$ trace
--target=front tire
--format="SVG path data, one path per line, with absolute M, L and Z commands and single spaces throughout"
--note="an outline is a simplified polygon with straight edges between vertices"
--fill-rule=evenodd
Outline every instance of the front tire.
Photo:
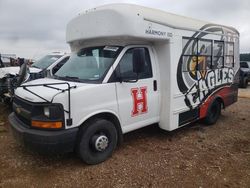
M 86 163 L 91 165 L 100 163 L 111 157 L 112 154 L 117 145 L 118 137 L 117 131 L 113 123 L 104 119 L 94 119 L 94 120 L 87 122 L 83 127 L 81 131 L 79 144 L 78 147 L 78 153 L 81 159 Z
M 220 116 L 221 112 L 221 103 L 217 100 L 215 100 L 212 104 L 208 110 L 207 115 L 204 120 L 204 123 L 207 125 L 211 125 L 215 124 Z

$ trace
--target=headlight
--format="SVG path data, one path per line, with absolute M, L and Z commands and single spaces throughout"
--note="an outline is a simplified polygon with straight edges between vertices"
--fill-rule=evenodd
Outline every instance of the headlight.
M 47 106 L 44 106 L 43 109 L 43 115 L 52 120 L 57 119 L 59 119 L 63 117 L 63 114 L 64 112 L 62 107 L 58 105 L 51 105 Z
M 35 105 L 32 109 L 31 121 L 31 125 L 32 127 L 50 129 L 60 129 L 64 127 L 64 110 L 62 104 L 56 103 L 58 104 L 53 103 L 51 104 L 43 104 Z
M 48 117 L 49 119 L 50 115 L 50 111 L 49 107 L 44 107 L 44 115 Z

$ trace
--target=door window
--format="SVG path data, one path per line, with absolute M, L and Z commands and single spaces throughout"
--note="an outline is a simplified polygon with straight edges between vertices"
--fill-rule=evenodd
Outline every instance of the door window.
M 116 71 L 118 71 L 121 77 L 125 79 L 132 79 L 137 77 L 137 74 L 134 72 L 133 67 L 135 66 L 132 64 L 137 62 L 133 62 L 133 51 L 137 48 L 132 48 L 126 51 L 126 52 L 120 61 Z M 144 66 L 144 70 L 138 74 L 138 79 L 141 79 L 152 78 L 152 70 L 150 58 L 148 49 L 146 48 L 144 48 L 145 58 Z

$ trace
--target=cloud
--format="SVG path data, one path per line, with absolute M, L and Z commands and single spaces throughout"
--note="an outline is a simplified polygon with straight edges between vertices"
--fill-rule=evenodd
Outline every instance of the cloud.
M 41 49 L 49 52 L 54 49 L 62 49 L 69 50 L 68 46 L 65 41 L 65 31 L 68 21 L 84 10 L 105 4 L 114 3 L 132 3 L 159 9 L 169 12 L 213 22 L 235 27 L 241 32 L 241 51 L 245 52 L 250 51 L 249 38 L 250 25 L 247 24 L 250 16 L 250 3 L 246 0 L 240 0 L 236 1 L 230 0 L 225 0 L 221 1 L 217 0 L 202 1 L 192 0 L 180 0 L 176 1 L 170 0 L 156 0 L 152 1 L 138 0 L 123 0 L 119 1 L 115 0 L 105 0 L 101 1 L 97 0 L 70 0 L 45 0 L 41 1 L 27 0 L 18 1 L 14 0 L 0 0 L 0 52 L 5 53 L 16 53 L 21 56 L 33 57 L 35 52 Z

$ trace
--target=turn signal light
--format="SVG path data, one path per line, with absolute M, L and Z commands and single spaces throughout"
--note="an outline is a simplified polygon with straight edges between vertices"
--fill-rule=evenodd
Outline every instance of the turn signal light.
M 50 129 L 49 128 L 53 129 L 57 129 L 62 128 L 62 122 L 51 122 L 37 121 L 32 121 L 32 125 L 33 127 L 42 128 L 46 128 Z

